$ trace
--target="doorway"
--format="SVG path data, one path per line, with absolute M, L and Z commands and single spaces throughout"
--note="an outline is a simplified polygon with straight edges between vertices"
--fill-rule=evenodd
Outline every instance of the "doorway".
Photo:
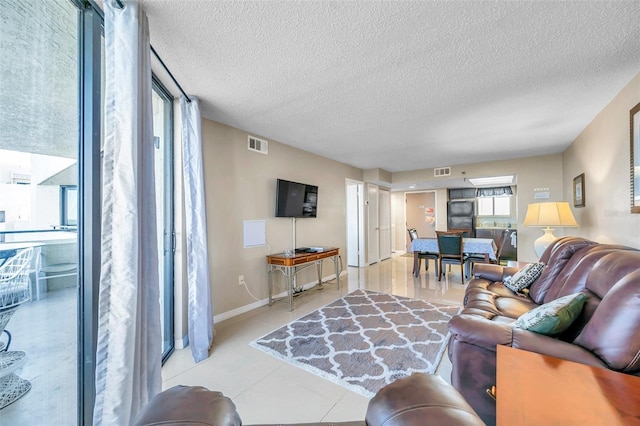
M 434 190 L 425 192 L 405 193 L 406 209 L 406 229 L 415 228 L 420 238 L 435 238 L 436 220 L 436 195 Z M 406 248 L 408 252 L 411 242 L 408 233 L 405 233 Z

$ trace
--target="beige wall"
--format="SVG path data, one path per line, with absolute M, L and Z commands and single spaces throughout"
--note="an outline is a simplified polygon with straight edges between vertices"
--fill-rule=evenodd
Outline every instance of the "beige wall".
M 518 221 L 518 259 L 524 261 L 537 261 L 533 248 L 534 241 L 543 234 L 540 229 L 521 226 L 528 204 L 535 202 L 534 195 L 534 188 L 549 188 L 550 196 L 549 201 L 569 200 L 568 196 L 564 195 L 563 184 L 562 155 L 558 154 L 510 160 L 506 160 L 464 165 L 455 167 L 464 172 L 466 177 L 477 177 L 507 175 L 512 174 L 516 176 L 517 182 L 517 201 L 516 205 Z M 424 181 L 433 180 L 433 168 L 423 170 L 398 173 L 393 173 L 393 183 Z M 441 188 L 437 193 L 436 201 L 437 209 L 437 230 L 447 230 L 447 191 Z M 554 232 L 556 236 L 571 235 L 571 230 L 558 229 Z
M 334 246 L 339 248 L 346 268 L 346 201 L 345 178 L 362 180 L 362 170 L 269 140 L 269 155 L 248 151 L 246 132 L 208 120 L 202 119 L 204 176 L 206 197 L 210 276 L 214 309 L 214 315 L 219 318 L 233 315 L 268 298 L 266 255 L 292 248 L 292 218 L 275 218 L 275 187 L 277 178 L 318 185 L 318 218 L 296 219 L 296 246 Z M 243 220 L 266 220 L 266 247 L 243 248 Z M 314 271 L 310 269 L 299 275 L 299 283 L 304 284 L 317 279 Z M 257 303 L 238 282 L 238 275 L 243 275 L 250 291 L 261 301 Z M 322 274 L 328 276 L 334 273 L 332 265 L 327 262 Z
M 574 178 L 583 172 L 585 175 L 585 208 L 572 208 L 580 227 L 574 233 L 599 242 L 622 244 L 640 248 L 640 214 L 630 214 L 630 157 L 629 112 L 640 100 L 640 74 L 637 74 L 620 92 L 591 122 L 563 154 L 564 188 L 568 202 L 572 196 Z

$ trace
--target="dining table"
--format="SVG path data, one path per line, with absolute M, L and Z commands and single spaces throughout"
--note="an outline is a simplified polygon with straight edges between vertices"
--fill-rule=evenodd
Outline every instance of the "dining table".
M 494 240 L 490 238 L 463 238 L 463 252 L 467 254 L 483 254 L 485 263 L 489 263 L 498 259 L 496 257 L 497 247 Z M 414 276 L 418 276 L 420 271 L 421 261 L 418 253 L 422 252 L 439 253 L 437 238 L 416 238 L 411 243 L 410 249 L 409 251 L 414 254 L 414 266 L 413 270 Z

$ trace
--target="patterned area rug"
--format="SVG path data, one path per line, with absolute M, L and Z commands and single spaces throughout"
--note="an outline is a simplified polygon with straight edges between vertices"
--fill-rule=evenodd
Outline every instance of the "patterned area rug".
M 253 347 L 334 382 L 367 397 L 371 397 L 381 388 L 399 378 L 407 376 L 415 372 L 434 373 L 444 353 L 449 336 L 447 323 L 461 308 L 457 306 L 447 306 L 409 298 L 362 290 L 357 290 L 344 297 L 304 316 L 250 343 Z

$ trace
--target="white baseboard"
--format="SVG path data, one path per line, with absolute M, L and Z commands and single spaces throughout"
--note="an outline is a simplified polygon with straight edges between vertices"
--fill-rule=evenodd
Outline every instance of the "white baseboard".
M 259 300 L 247 305 L 222 313 L 223 314 L 214 315 L 214 324 L 234 317 L 250 311 L 260 307 L 268 304 L 268 298 L 264 298 L 266 299 Z
M 234 317 L 240 315 L 268 304 L 268 298 L 266 298 L 217 315 L 214 315 L 214 324 Z M 188 334 L 175 340 L 175 349 L 183 349 L 188 347 L 189 341 Z M 309 289 L 317 285 L 318 281 L 316 280 L 311 282 L 307 283 L 302 286 L 305 290 Z M 330 281 L 335 279 L 335 274 L 332 274 L 323 278 L 323 282 Z M 287 296 L 286 291 L 281 292 L 281 293 L 274 295 L 274 298 L 282 298 Z M 347 271 L 345 270 L 340 273 L 341 278 L 347 275 Z
M 174 343 L 175 345 L 175 349 L 183 349 L 188 346 L 189 341 L 188 334 L 179 339 L 176 339 Z
M 234 317 L 258 308 L 263 306 L 268 305 L 268 298 L 265 298 L 229 311 L 214 316 L 214 324 Z M 318 284 L 317 280 L 305 284 L 301 287 L 306 290 L 311 288 Z M 323 282 L 330 281 L 335 279 L 335 273 L 322 278 Z M 286 291 L 280 293 L 273 296 L 275 298 L 282 298 L 287 296 Z M 340 277 L 341 277 L 347 274 L 347 270 L 340 273 Z

